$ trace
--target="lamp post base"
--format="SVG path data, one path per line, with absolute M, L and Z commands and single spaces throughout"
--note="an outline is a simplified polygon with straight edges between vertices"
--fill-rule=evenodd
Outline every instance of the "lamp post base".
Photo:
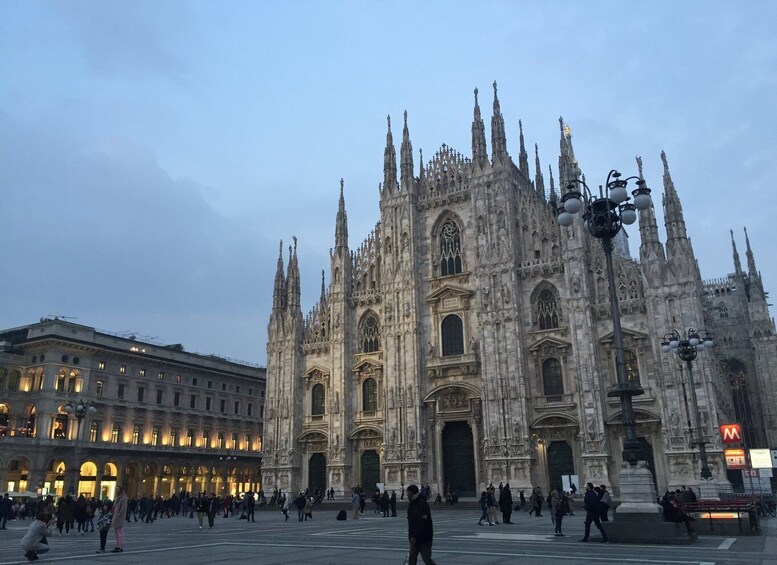
M 612 521 L 603 523 L 608 538 L 614 543 L 628 543 L 685 544 L 692 543 L 696 537 L 688 535 L 684 524 L 663 521 L 661 508 L 658 504 L 652 474 L 644 461 L 638 461 L 637 466 L 624 463 L 619 474 L 620 494 L 620 503 L 613 513 Z
M 704 479 L 703 478 L 699 481 L 697 497 L 702 500 L 719 500 L 719 486 L 713 478 Z

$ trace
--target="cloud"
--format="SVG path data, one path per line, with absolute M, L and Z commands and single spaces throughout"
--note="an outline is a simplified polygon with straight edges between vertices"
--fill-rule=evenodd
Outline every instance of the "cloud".
M 252 350 L 254 362 L 264 356 L 264 325 L 269 315 L 266 306 L 272 293 L 272 274 L 265 267 L 274 264 L 278 243 L 264 240 L 254 227 L 216 212 L 202 197 L 209 189 L 191 180 L 171 178 L 158 164 L 154 152 L 124 139 L 110 139 L 77 148 L 47 132 L 36 131 L 0 113 L 0 151 L 8 157 L 8 166 L 0 170 L 0 186 L 9 187 L 6 203 L 6 266 L 4 289 L 9 300 L 5 309 L 6 325 L 24 324 L 54 312 L 78 317 L 80 322 L 116 331 L 130 329 L 187 345 L 189 349 L 238 357 Z

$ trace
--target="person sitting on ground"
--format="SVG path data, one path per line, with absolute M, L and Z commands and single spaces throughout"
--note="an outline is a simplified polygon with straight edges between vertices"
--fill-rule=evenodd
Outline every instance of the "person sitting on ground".
M 689 535 L 694 535 L 695 531 L 692 524 L 693 519 L 682 507 L 680 500 L 676 497 L 671 500 L 670 507 L 670 513 L 671 519 L 667 518 L 667 521 L 670 521 L 678 523 L 684 522 Z
M 25 552 L 25 556 L 30 561 L 37 560 L 39 555 L 49 551 L 49 547 L 47 541 L 47 537 L 49 534 L 49 528 L 51 521 L 51 515 L 45 512 L 42 512 L 38 514 L 36 519 L 32 521 L 20 543 L 21 547 Z

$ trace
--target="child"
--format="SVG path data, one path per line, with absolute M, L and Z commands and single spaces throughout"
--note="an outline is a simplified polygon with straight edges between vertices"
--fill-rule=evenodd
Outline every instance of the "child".
M 98 517 L 97 526 L 100 537 L 100 548 L 96 553 L 104 553 L 108 535 L 113 519 L 113 515 L 111 511 L 112 505 L 110 501 L 105 501 L 103 504 L 102 511 L 99 518 Z

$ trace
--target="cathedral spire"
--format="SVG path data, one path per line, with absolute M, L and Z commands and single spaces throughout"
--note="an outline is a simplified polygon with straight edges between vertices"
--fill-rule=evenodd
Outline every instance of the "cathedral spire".
M 557 196 L 553 174 L 552 167 L 549 163 L 548 167 L 549 169 L 550 192 L 549 194 L 549 202 L 553 204 L 554 208 L 557 201 Z
M 748 274 L 751 280 L 754 278 L 758 277 L 758 271 L 757 271 L 753 252 L 752 251 L 748 234 L 746 228 L 744 228 L 745 235 L 746 239 L 746 254 L 748 266 Z
M 639 211 L 639 226 L 642 246 L 646 249 L 648 247 L 656 244 L 660 246 L 660 242 L 656 217 L 654 208 L 652 204 L 647 209 Z M 636 160 L 638 168 L 639 179 L 644 182 L 643 169 L 643 162 L 641 156 L 637 156 Z
M 520 143 L 519 152 L 519 170 L 524 173 L 525 177 L 528 179 L 530 178 L 529 173 L 528 155 L 526 151 L 523 132 L 522 126 L 522 122 L 523 121 L 519 120 L 519 145 Z
M 563 116 L 559 120 L 561 133 L 560 144 L 559 169 L 559 189 L 562 194 L 566 192 L 566 186 L 580 176 L 580 172 L 577 161 L 575 158 L 572 142 L 571 128 L 564 123 Z
M 540 161 L 538 153 L 538 146 L 535 142 L 535 187 L 538 194 L 544 199 L 546 198 L 545 192 L 544 179 L 542 173 Z
M 391 129 L 391 119 L 389 114 L 387 120 L 388 126 L 386 138 L 386 146 L 384 152 L 384 178 L 383 189 L 390 192 L 394 190 L 397 183 L 397 175 L 396 156 Z
M 423 180 L 424 172 L 423 152 L 421 148 L 419 148 L 419 160 L 420 164 L 419 171 L 419 179 Z
M 476 87 L 474 90 L 475 99 L 474 114 L 472 126 L 472 162 L 477 166 L 484 166 L 487 161 L 487 153 L 484 126 L 478 101 L 478 90 Z
M 662 150 L 661 155 L 664 169 L 663 178 L 664 189 L 663 200 L 665 223 L 667 234 L 667 241 L 675 239 L 687 239 L 685 223 L 681 204 L 670 174 L 666 154 Z
M 407 112 L 405 109 L 404 114 L 403 138 L 401 146 L 401 185 L 404 190 L 412 190 L 413 183 L 414 179 L 413 174 L 413 154 L 412 145 L 410 139 L 407 121 Z
M 733 230 L 730 230 L 731 241 L 732 245 L 734 266 L 735 266 L 735 273 L 738 275 L 742 273 L 741 263 L 739 254 L 737 249 L 736 244 L 733 233 Z
M 491 143 L 494 160 L 502 161 L 507 157 L 505 128 L 504 121 L 500 108 L 500 105 L 497 93 L 497 84 L 494 80 L 493 85 L 494 92 L 493 111 L 491 127 Z
M 274 314 L 284 310 L 285 306 L 285 300 L 286 280 L 284 275 L 283 250 L 283 242 L 281 239 L 279 249 L 279 257 L 278 257 L 274 284 L 273 297 L 273 305 L 272 309 Z
M 347 250 L 348 246 L 348 237 L 347 216 L 345 208 L 344 193 L 344 181 L 341 177 L 340 182 L 340 193 L 338 210 L 336 218 L 336 222 L 335 245 L 337 249 L 343 248 Z
M 293 316 L 302 317 L 300 299 L 301 294 L 300 287 L 300 277 L 297 254 L 297 237 L 293 236 L 294 245 L 289 247 L 290 258 L 289 260 L 287 280 L 287 302 L 288 312 Z

